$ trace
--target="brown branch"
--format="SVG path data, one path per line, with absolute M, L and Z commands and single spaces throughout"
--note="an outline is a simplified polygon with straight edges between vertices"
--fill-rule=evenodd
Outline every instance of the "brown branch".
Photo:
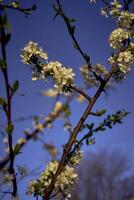
M 89 116 L 92 109 L 92 108 L 101 94 L 104 90 L 105 87 L 110 78 L 113 74 L 115 70 L 117 64 L 117 60 L 116 60 L 112 67 L 111 71 L 106 75 L 104 80 L 101 84 L 99 88 L 92 99 L 91 100 L 84 113 L 74 129 L 70 138 L 64 149 L 59 165 L 57 170 L 55 174 L 52 179 L 51 183 L 48 187 L 48 188 L 44 190 L 44 195 L 43 200 L 49 200 L 49 198 L 54 188 L 57 178 L 62 171 L 65 166 L 66 162 L 66 159 L 72 147 L 76 140 L 77 135 L 81 129 L 81 128 L 83 125 L 88 116 Z
M 86 94 L 83 90 L 79 88 L 74 86 L 70 86 L 70 90 L 71 89 L 85 97 L 89 102 L 91 101 L 91 97 Z
M 4 69 L 2 68 L 3 75 L 4 79 L 6 92 L 7 104 L 6 116 L 7 118 L 7 124 L 8 128 L 12 123 L 11 114 L 11 95 L 9 82 L 8 77 L 7 67 L 6 56 L 6 52 L 5 43 L 3 42 L 6 37 L 5 31 L 2 19 L 2 16 L 0 12 L 0 26 L 1 42 L 1 46 L 2 58 L 5 62 L 6 66 Z M 8 169 L 10 174 L 13 175 L 13 179 L 12 181 L 13 187 L 12 196 L 15 197 L 16 197 L 17 193 L 17 183 L 15 174 L 14 165 L 14 157 L 15 159 L 14 155 L 12 138 L 12 133 L 8 133 L 8 137 L 9 153 L 9 161 L 10 159 L 9 169 Z M 1 9 L 0 11 L 1 13 Z

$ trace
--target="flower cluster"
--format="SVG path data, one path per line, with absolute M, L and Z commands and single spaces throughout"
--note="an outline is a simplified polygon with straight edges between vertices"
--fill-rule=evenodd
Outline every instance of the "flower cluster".
M 44 52 L 43 52 L 42 48 L 38 46 L 38 43 L 35 43 L 30 41 L 24 48 L 22 51 L 21 57 L 24 64 L 31 65 L 32 67 L 32 80 L 36 80 L 40 78 L 44 79 L 45 80 L 49 77 L 51 77 L 53 79 L 55 88 L 56 88 L 58 92 L 62 92 L 62 91 L 66 92 L 69 91 L 69 87 L 73 84 L 74 80 L 74 75 L 72 68 L 66 67 L 65 67 L 60 63 L 58 61 L 52 62 L 48 62 L 48 57 L 46 53 Z M 42 59 L 41 61 L 42 58 L 45 62 L 46 63 L 42 63 Z
M 127 29 L 131 28 L 131 27 L 134 22 L 134 13 L 130 13 L 127 11 L 122 11 L 119 16 L 118 21 L 120 27 L 125 28 L 129 28 Z
M 42 58 L 47 61 L 48 59 L 48 57 L 46 53 L 42 51 L 44 50 L 38 45 L 39 44 L 31 41 L 29 41 L 27 45 L 26 43 L 26 45 L 22 51 L 21 58 L 23 63 L 28 65 L 33 64 L 35 58 L 35 60 L 38 58 Z
M 119 55 L 118 60 L 117 58 L 118 62 L 118 67 L 119 65 L 120 69 L 123 73 L 127 73 L 130 69 L 129 67 L 134 61 L 134 55 L 131 54 L 131 51 L 123 51 L 125 52 L 121 52 Z
M 108 72 L 108 71 L 102 64 L 98 64 L 94 65 L 92 69 L 89 68 L 88 65 L 85 64 L 85 65 L 80 68 L 80 70 L 82 74 L 85 81 L 85 84 L 90 87 L 93 86 L 98 86 L 99 82 L 96 78 L 94 74 L 95 73 L 98 77 L 101 76 L 101 77 L 105 76 Z
M 55 85 L 54 85 L 57 89 L 59 92 L 64 91 L 66 91 L 69 87 L 70 86 L 72 85 L 74 80 L 73 78 L 75 74 L 73 72 L 72 68 L 67 67 L 69 68 L 63 66 L 62 64 L 57 61 L 55 62 L 50 62 L 43 66 L 42 73 L 42 74 L 45 79 L 49 76 L 51 76 L 53 78 Z
M 78 150 L 70 159 L 70 163 L 74 166 L 75 166 L 79 164 L 83 156 L 83 151 L 82 150 Z
M 53 175 L 55 174 L 59 164 L 57 161 L 52 161 L 47 165 L 46 169 L 41 175 L 39 179 L 35 181 L 31 181 L 28 186 L 27 194 L 30 195 L 32 194 L 37 195 L 43 196 L 44 190 L 46 188 L 49 186 L 52 180 Z M 59 191 L 60 190 L 62 192 L 66 199 L 72 196 L 69 194 L 69 190 L 70 188 L 78 178 L 78 175 L 74 172 L 74 168 L 69 166 L 70 165 L 66 165 L 62 172 L 61 173 L 58 177 L 56 182 L 55 185 L 55 190 Z
M 6 173 L 8 174 L 4 174 L 3 179 L 4 180 L 2 180 L 4 184 L 10 185 L 12 182 L 12 181 L 14 178 L 13 174 L 12 174 Z
M 109 58 L 109 62 L 112 66 L 115 62 L 116 64 L 116 70 L 114 76 L 115 80 L 122 80 L 125 76 L 131 69 L 131 66 L 134 62 L 134 50 L 132 39 L 133 41 L 134 35 L 133 29 L 134 21 L 134 14 L 123 9 L 124 8 L 120 5 L 118 0 L 114 0 L 111 4 L 111 8 L 109 10 L 109 14 L 113 17 L 117 18 L 117 29 L 116 29 L 110 34 L 109 39 L 109 43 L 110 47 L 111 47 L 117 51 Z
M 118 16 L 120 12 L 120 10 L 122 7 L 122 5 L 118 3 L 120 2 L 117 0 L 115 0 L 112 2 L 111 3 L 110 15 L 114 17 Z
M 131 37 L 131 33 L 129 31 L 125 30 L 121 29 L 123 28 L 120 28 L 116 29 L 110 34 L 109 39 L 110 46 L 115 49 L 120 49 L 124 46 L 124 42 L 125 42 Z
M 124 8 L 120 3 L 119 0 L 114 0 L 109 3 L 107 2 L 103 8 L 101 8 L 101 15 L 108 17 L 108 14 L 109 15 L 116 19 L 117 24 L 117 28 L 114 30 L 112 32 L 109 37 L 109 46 L 116 50 L 108 60 L 110 64 L 111 65 L 116 64 L 116 68 L 115 73 L 113 77 L 115 80 L 122 80 L 125 76 L 131 69 L 131 66 L 134 62 L 134 53 L 133 42 L 134 34 L 133 30 L 134 22 L 134 13 L 132 13 L 125 9 Z M 83 72 L 86 79 L 89 79 L 88 74 L 87 68 L 83 68 L 84 72 Z
M 117 70 L 124 74 L 124 75 L 128 73 L 129 72 L 131 68 L 130 67 L 134 62 L 134 44 L 132 43 L 130 43 L 129 47 L 124 51 L 120 52 L 118 56 L 115 55 L 114 57 L 114 55 L 109 58 L 109 62 L 111 65 L 115 63 L 115 60 L 117 60 Z
M 121 14 L 120 13 L 122 7 L 121 3 L 120 5 L 118 0 L 116 0 L 112 1 L 110 4 L 109 2 L 109 6 L 102 7 L 101 10 L 101 15 L 106 16 L 104 17 L 108 17 L 108 15 L 111 15 L 113 17 L 117 17 Z

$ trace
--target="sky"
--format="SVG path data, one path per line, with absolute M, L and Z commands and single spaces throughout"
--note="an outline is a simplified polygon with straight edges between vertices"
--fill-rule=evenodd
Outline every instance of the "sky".
M 82 86 L 82 80 L 80 76 L 79 68 L 84 64 L 84 61 L 79 53 L 73 48 L 72 41 L 67 31 L 67 29 L 62 19 L 58 17 L 53 21 L 54 13 L 52 6 L 55 2 L 55 0 L 38 1 L 32 0 L 27 1 L 20 1 L 24 7 L 28 7 L 35 3 L 38 9 L 26 18 L 22 13 L 11 11 L 8 12 L 9 20 L 11 25 L 10 29 L 11 33 L 11 40 L 7 47 L 8 69 L 11 84 L 15 80 L 19 80 L 20 84 L 18 91 L 12 102 L 12 119 L 14 120 L 20 117 L 32 116 L 37 114 L 45 116 L 50 112 L 55 100 L 39 95 L 39 91 L 51 88 L 51 81 L 45 82 L 40 80 L 35 82 L 31 81 L 31 70 L 21 62 L 20 57 L 21 50 L 28 41 L 38 42 L 41 47 L 48 53 L 49 60 L 58 61 L 73 68 L 76 74 L 75 79 L 77 86 Z M 91 63 L 101 63 L 107 66 L 107 60 L 110 56 L 112 50 L 109 46 L 108 41 L 108 37 L 110 33 L 115 27 L 115 23 L 112 19 L 101 17 L 99 13 L 100 5 L 89 4 L 89 0 L 75 0 L 67 1 L 63 0 L 62 4 L 67 15 L 76 19 L 76 36 L 83 50 L 89 54 L 91 58 Z M 86 147 L 86 145 L 83 147 L 85 151 L 98 151 L 104 148 L 109 150 L 116 149 L 125 153 L 133 162 L 134 158 L 133 148 L 134 144 L 134 133 L 133 135 L 134 125 L 133 121 L 134 115 L 134 108 L 133 104 L 134 100 L 133 85 L 134 83 L 133 78 L 134 72 L 132 68 L 131 72 L 127 77 L 122 84 L 119 84 L 114 91 L 110 91 L 108 97 L 103 94 L 96 103 L 94 110 L 106 108 L 108 114 L 124 108 L 131 113 L 124 120 L 124 124 L 115 126 L 112 130 L 108 130 L 105 132 L 99 133 L 95 136 L 96 140 L 96 144 L 92 146 Z M 41 143 L 32 141 L 23 149 L 23 153 L 16 158 L 16 163 L 20 165 L 26 165 L 30 169 L 34 169 L 41 166 L 43 169 L 49 159 L 49 158 L 45 151 L 42 152 Z M 45 141 L 53 143 L 62 150 L 62 146 L 67 141 L 68 135 L 62 128 L 63 123 L 64 123 L 62 119 L 58 119 L 54 124 L 54 128 L 45 130 L 44 135 Z M 71 120 L 73 126 L 75 126 L 87 105 L 86 100 L 82 105 L 74 100 L 71 104 L 72 113 Z M 15 130 L 13 135 L 14 143 L 22 136 L 25 128 L 33 129 L 32 120 L 26 120 L 15 124 Z M 19 192 L 21 193 L 21 200 L 25 200 L 30 199 L 25 196 L 25 191 L 27 180 L 20 184 Z M 5 91 L 1 74 L 0 75 L 0 93 L 4 95 Z M 0 124 L 5 123 L 5 118 L 0 109 Z M 2 143 L 1 145 L 0 156 L 5 154 Z M 90 122 L 96 120 L 95 118 L 91 117 L 86 121 Z

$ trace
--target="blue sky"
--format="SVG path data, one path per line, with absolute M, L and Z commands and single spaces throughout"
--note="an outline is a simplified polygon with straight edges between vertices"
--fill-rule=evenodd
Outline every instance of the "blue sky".
M 68 33 L 65 25 L 63 21 L 59 16 L 53 21 L 54 13 L 52 5 L 55 1 L 54 0 L 48 1 L 38 1 L 30 0 L 28 1 L 21 1 L 23 6 L 29 6 L 37 2 L 37 10 L 32 13 L 29 17 L 25 18 L 22 13 L 11 11 L 8 14 L 11 25 L 10 29 L 12 34 L 11 40 L 7 48 L 8 65 L 10 81 L 12 82 L 17 79 L 20 83 L 18 94 L 14 98 L 12 104 L 13 107 L 12 118 L 15 119 L 22 116 L 29 116 L 37 114 L 47 115 L 51 109 L 54 102 L 54 100 L 46 97 L 42 97 L 37 93 L 40 91 L 50 87 L 50 82 L 38 81 L 34 83 L 31 79 L 31 72 L 28 67 L 22 64 L 20 60 L 20 51 L 28 41 L 38 42 L 48 54 L 50 60 L 57 60 L 67 66 L 73 67 L 76 74 L 76 82 L 80 87 L 82 84 L 82 80 L 80 77 L 79 68 L 84 62 L 80 54 L 76 50 L 72 48 L 72 41 Z M 100 17 L 99 12 L 99 5 L 91 5 L 88 0 L 77 0 L 67 1 L 63 0 L 64 9 L 68 16 L 76 19 L 76 36 L 83 50 L 91 56 L 91 63 L 101 63 L 107 66 L 107 59 L 112 51 L 108 44 L 108 37 L 110 33 L 114 28 L 115 23 L 113 20 Z M 124 108 L 132 113 L 124 120 L 123 125 L 117 125 L 111 130 L 96 134 L 96 144 L 88 148 L 92 151 L 97 151 L 103 148 L 113 149 L 117 149 L 126 153 L 132 161 L 134 158 L 133 148 L 134 144 L 134 125 L 133 121 L 134 115 L 134 108 L 133 104 L 134 100 L 133 85 L 134 84 L 133 79 L 134 72 L 132 68 L 131 72 L 123 83 L 118 85 L 115 91 L 110 91 L 108 98 L 103 94 L 96 104 L 94 109 L 106 108 L 108 113 L 113 113 L 117 110 Z M 18 164 L 25 164 L 31 169 L 44 165 L 48 162 L 48 157 L 45 152 L 41 149 L 40 143 L 30 142 L 26 147 L 21 155 L 16 158 Z M 45 131 L 44 137 L 46 141 L 52 142 L 62 149 L 61 145 L 63 145 L 67 138 L 67 133 L 62 129 L 63 121 L 59 119 L 54 125 L 54 129 Z M 83 104 L 76 103 L 75 101 L 71 103 L 72 113 L 71 120 L 74 127 L 86 107 L 86 102 Z M 26 127 L 32 129 L 32 121 L 28 120 L 26 121 L 15 124 L 14 141 L 23 136 L 23 131 Z M 23 183 L 20 188 L 21 194 L 21 200 L 27 199 L 24 194 L 25 187 L 25 183 Z M 5 123 L 5 118 L 1 112 L 0 115 L 0 124 Z M 4 87 L 2 83 L 0 86 L 0 93 L 4 94 Z M 93 118 L 88 118 L 88 121 L 97 120 Z M 3 80 L 0 74 L 1 83 Z M 3 148 L 0 154 L 3 155 Z M 87 147 L 83 148 L 87 151 Z

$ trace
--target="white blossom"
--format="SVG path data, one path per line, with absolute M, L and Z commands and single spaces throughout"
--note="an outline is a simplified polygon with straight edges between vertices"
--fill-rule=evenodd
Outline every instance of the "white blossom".
M 58 92 L 67 92 L 72 84 L 74 84 L 74 78 L 75 74 L 73 72 L 72 68 L 66 67 L 64 67 L 61 63 L 57 61 L 53 62 L 48 62 L 48 58 L 47 54 L 43 52 L 42 48 L 38 46 L 38 43 L 35 43 L 30 41 L 24 48 L 21 55 L 22 61 L 25 64 L 31 65 L 32 69 L 32 80 L 34 81 L 41 78 L 42 79 L 47 80 L 48 77 L 51 77 L 54 83 L 54 87 L 56 88 Z M 45 60 L 45 64 L 42 63 L 40 59 L 41 58 Z
M 108 17 L 107 10 L 108 9 L 102 8 L 101 9 L 100 13 L 103 17 L 104 16 L 107 18 Z
M 133 48 L 130 44 L 129 48 L 122 52 L 120 52 L 118 56 L 112 56 L 109 58 L 109 62 L 112 66 L 115 62 L 116 60 L 117 64 L 117 71 L 122 73 L 124 74 L 124 78 L 126 74 L 131 70 L 131 66 L 134 62 L 134 55 L 132 50 Z
M 60 63 L 57 61 L 55 62 L 50 62 L 44 65 L 43 69 L 42 70 L 42 77 L 45 79 L 50 76 L 52 77 L 54 81 L 54 85 L 57 90 L 58 91 L 60 92 L 68 90 L 66 89 L 73 84 L 74 80 L 74 78 L 72 78 L 76 75 L 73 72 L 72 68 L 66 67 L 65 67 Z
M 123 42 L 127 40 L 127 39 L 131 37 L 131 32 L 121 29 L 123 28 L 120 28 L 116 29 L 110 34 L 109 39 L 109 43 L 112 48 L 117 49 L 121 49 L 123 46 Z
M 42 95 L 50 97 L 56 97 L 58 94 L 57 90 L 53 89 L 49 89 L 45 91 L 42 91 L 41 93 Z
M 3 179 L 3 183 L 6 184 L 10 185 L 12 181 L 14 178 L 13 174 L 11 174 L 7 173 L 9 174 L 4 174 Z
M 120 2 L 117 0 L 115 0 L 111 2 L 110 15 L 112 15 L 114 17 L 119 16 L 120 12 L 120 10 L 122 7 L 122 5 L 118 3 Z
M 59 164 L 57 161 L 51 161 L 47 166 L 45 170 L 41 175 L 39 179 L 36 181 L 31 181 L 28 185 L 28 187 L 27 194 L 31 195 L 32 194 L 37 194 L 42 196 L 44 191 L 45 187 L 48 187 L 51 183 L 51 179 L 56 172 L 57 169 Z M 62 191 L 66 198 L 70 198 L 70 194 L 68 197 L 69 190 L 72 185 L 78 178 L 78 173 L 77 175 L 74 171 L 74 168 L 69 166 L 70 165 L 66 165 L 65 167 L 58 177 L 56 182 L 55 185 L 55 189 Z
M 63 103 L 61 101 L 57 101 L 53 109 L 53 112 L 51 113 L 55 114 L 60 111 L 63 107 Z
M 96 74 L 98 76 L 105 76 L 108 72 L 108 71 L 103 65 L 99 63 L 99 64 L 94 65 L 92 69 L 89 68 L 86 64 L 81 67 L 80 70 L 82 74 L 86 85 L 90 86 L 88 87 L 94 86 L 98 86 L 99 82 L 96 78 L 94 74 Z
M 131 27 L 134 22 L 134 13 L 131 13 L 127 11 L 124 11 L 120 12 L 120 15 L 118 19 L 119 25 L 120 27 L 129 28 Z
M 71 158 L 70 161 L 73 166 L 74 166 L 79 164 L 81 160 L 83 155 L 83 151 L 82 150 L 78 150 Z
M 17 2 L 11 2 L 10 5 L 14 8 L 18 8 L 19 7 L 19 3 Z
M 26 143 L 26 139 L 24 138 L 19 138 L 18 143 L 19 144 L 21 145 Z
M 6 136 L 3 140 L 4 143 L 7 144 L 8 144 L 8 138 Z
M 34 125 L 35 129 L 41 132 L 44 130 L 43 124 L 39 123 L 35 123 Z
M 38 45 L 39 44 L 31 41 L 29 41 L 27 45 L 26 43 L 26 45 L 22 51 L 21 56 L 22 61 L 25 65 L 26 64 L 30 65 L 32 63 L 31 59 L 32 57 L 41 58 L 45 60 L 46 62 L 48 59 L 48 57 L 46 53 L 42 51 L 44 50 Z

